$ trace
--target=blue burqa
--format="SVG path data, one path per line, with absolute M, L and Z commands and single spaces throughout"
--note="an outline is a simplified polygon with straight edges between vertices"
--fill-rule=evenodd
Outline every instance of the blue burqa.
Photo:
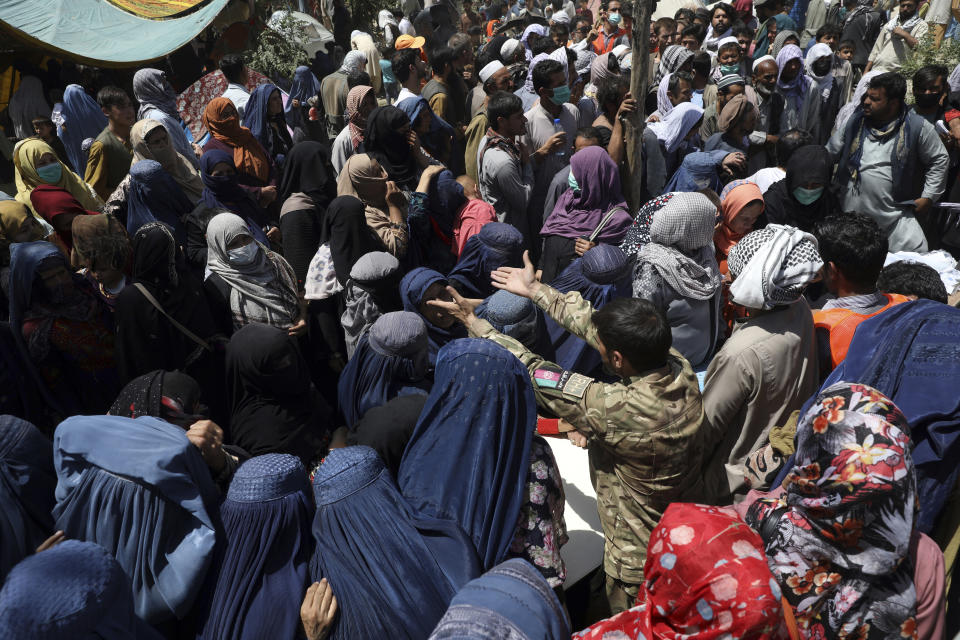
M 597 310 L 615 298 L 627 298 L 632 297 L 631 268 L 625 254 L 618 247 L 611 245 L 599 245 L 586 252 L 584 256 L 573 261 L 550 285 L 561 293 L 576 291 Z M 571 334 L 552 319 L 547 317 L 547 330 L 556 353 L 555 362 L 565 369 L 593 377 L 600 376 L 601 357 L 599 353 L 580 338 Z
M 86 166 L 86 155 L 82 149 L 82 142 L 88 138 L 96 139 L 109 122 L 97 102 L 79 85 L 71 84 L 66 87 L 63 98 L 61 112 L 63 120 L 57 126 L 57 133 L 63 143 L 70 162 L 79 176 L 83 177 Z
M 491 272 L 505 266 L 522 268 L 523 234 L 514 227 L 506 223 L 490 222 L 483 226 L 479 232 L 466 241 L 458 262 L 448 276 L 450 283 L 465 298 L 487 298 L 497 290 L 491 283 Z
M 235 472 L 220 510 L 223 523 L 223 536 L 207 582 L 211 594 L 208 610 L 204 612 L 198 639 L 220 640 L 229 638 L 239 640 L 257 640 L 261 638 L 296 638 L 300 627 L 299 607 L 295 604 L 301 601 L 309 584 L 309 563 L 313 550 L 312 524 L 315 508 L 307 472 L 298 458 L 287 454 L 267 454 L 245 461 Z
M 115 556 L 131 580 L 136 614 L 153 624 L 173 618 L 183 618 L 189 612 L 200 589 L 213 555 L 218 520 L 217 509 L 218 492 L 197 447 L 190 443 L 183 429 L 150 416 L 133 419 L 115 416 L 74 416 L 60 423 L 54 435 L 54 463 L 58 478 L 54 516 L 55 526 L 71 538 L 99 543 Z
M 429 382 L 425 379 L 429 363 L 426 339 L 421 353 L 405 355 L 389 353 L 371 342 L 369 333 L 365 333 L 360 339 L 354 352 L 340 376 L 338 384 L 338 402 L 346 426 L 352 429 L 369 409 L 383 405 L 397 396 L 415 394 L 426 394 L 429 389 Z
M 563 608 L 552 589 L 536 568 L 523 559 L 510 559 L 498 565 L 480 577 L 467 584 L 454 598 L 448 610 L 427 640 L 452 640 L 508 638 L 518 640 L 556 640 L 568 638 L 571 634 Z M 617 638 L 628 636 L 621 634 Z
M 470 541 L 453 522 L 421 516 L 403 499 L 392 477 L 374 450 L 364 445 L 333 449 L 317 470 L 313 483 L 317 509 L 313 530 L 317 545 L 310 565 L 313 580 L 327 579 L 338 599 L 339 613 L 330 632 L 329 640 L 354 640 L 364 638 L 389 638 L 397 640 L 420 640 L 427 637 L 444 612 L 457 590 L 482 572 Z
M 0 584 L 17 563 L 31 554 L 54 530 L 53 518 L 50 513 L 55 504 L 56 476 L 53 465 L 53 453 L 50 441 L 33 425 L 19 418 L 8 415 L 0 415 Z
M 130 178 L 127 205 L 126 230 L 131 239 L 144 224 L 157 221 L 170 225 L 179 246 L 185 247 L 187 243 L 185 217 L 193 211 L 194 206 L 170 174 L 155 160 L 144 159 L 131 166 L 129 173 Z
M 468 336 L 466 330 L 460 323 L 456 322 L 448 328 L 443 328 L 432 323 L 420 313 L 420 306 L 424 303 L 426 293 L 433 284 L 439 283 L 445 286 L 449 283 L 447 278 L 437 271 L 423 267 L 419 267 L 408 272 L 403 278 L 400 285 L 400 291 L 404 310 L 421 315 L 427 327 L 429 346 L 429 358 L 431 365 L 435 364 L 439 349 L 452 340 Z
M 434 385 L 401 462 L 398 475 L 398 486 L 412 507 L 425 515 L 454 521 L 470 536 L 485 571 L 505 559 L 515 534 L 521 507 L 527 495 L 526 479 L 530 464 L 530 448 L 537 421 L 536 404 L 529 373 L 517 358 L 504 348 L 489 340 L 467 338 L 454 341 L 441 349 L 437 361 Z

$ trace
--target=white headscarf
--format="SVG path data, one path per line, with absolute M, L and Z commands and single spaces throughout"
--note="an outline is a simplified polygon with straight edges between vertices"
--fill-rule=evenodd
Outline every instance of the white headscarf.
M 9 100 L 8 113 L 13 123 L 15 136 L 20 139 L 24 139 L 34 135 L 32 120 L 38 117 L 51 117 L 51 109 L 45 98 L 41 81 L 36 76 L 23 75 L 17 90 Z
M 667 74 L 659 83 L 657 94 L 657 109 L 661 119 L 671 112 L 675 108 L 668 96 L 670 77 L 671 78 L 673 74 Z
M 230 305 L 235 327 L 255 322 L 267 324 L 283 329 L 291 328 L 299 315 L 299 307 L 296 280 L 292 269 L 284 259 L 254 240 L 258 247 L 257 256 L 251 264 L 239 266 L 230 261 L 227 247 L 233 240 L 242 235 L 252 236 L 243 219 L 232 213 L 221 213 L 214 216 L 208 224 L 206 235 L 208 249 L 207 258 L 207 270 L 220 276 L 230 287 Z
M 826 74 L 822 76 L 817 76 L 813 70 L 813 64 L 819 59 L 825 57 L 833 58 L 833 52 L 829 45 L 822 43 L 818 43 L 809 49 L 805 58 L 805 64 L 808 76 L 817 81 L 823 100 L 827 100 L 830 96 L 833 83 L 832 65 Z
M 703 108 L 686 101 L 674 107 L 672 111 L 659 122 L 651 123 L 647 125 L 664 145 L 667 152 L 671 153 L 677 150 L 691 130 L 703 118 Z
M 854 93 L 850 101 L 843 106 L 838 113 L 834 126 L 834 130 L 842 128 L 860 105 L 867 90 L 869 84 L 872 79 L 881 73 L 878 69 L 864 74 L 858 83 Z

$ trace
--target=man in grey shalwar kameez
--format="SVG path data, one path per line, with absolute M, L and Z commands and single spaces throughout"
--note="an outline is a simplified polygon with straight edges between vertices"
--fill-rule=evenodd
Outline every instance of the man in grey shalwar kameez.
M 871 80 L 861 107 L 857 109 L 844 126 L 836 131 L 828 143 L 827 149 L 839 163 L 835 181 L 840 187 L 844 210 L 862 212 L 872 217 L 888 235 L 889 251 L 927 251 L 927 241 L 914 215 L 927 213 L 944 192 L 949 161 L 949 156 L 934 127 L 905 104 L 906 81 L 900 74 L 892 72 L 878 75 Z

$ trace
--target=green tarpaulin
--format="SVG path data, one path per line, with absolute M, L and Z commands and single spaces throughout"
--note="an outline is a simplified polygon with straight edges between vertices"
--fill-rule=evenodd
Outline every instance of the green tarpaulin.
M 158 59 L 188 43 L 210 23 L 226 5 L 229 0 L 211 0 L 176 3 L 182 5 L 192 5 L 185 11 L 163 19 L 149 19 L 135 15 L 105 0 L 0 0 L 0 27 L 29 43 L 80 61 L 103 66 L 124 66 Z

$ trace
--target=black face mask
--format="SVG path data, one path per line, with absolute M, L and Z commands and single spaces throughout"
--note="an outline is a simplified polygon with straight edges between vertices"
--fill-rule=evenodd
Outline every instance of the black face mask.
M 942 94 L 928 93 L 922 93 L 915 96 L 915 101 L 918 106 L 922 108 L 931 108 L 938 105 L 938 104 Z
M 825 76 L 830 70 L 832 66 L 832 58 L 825 57 L 818 60 L 812 65 L 812 69 L 814 73 L 818 76 Z

